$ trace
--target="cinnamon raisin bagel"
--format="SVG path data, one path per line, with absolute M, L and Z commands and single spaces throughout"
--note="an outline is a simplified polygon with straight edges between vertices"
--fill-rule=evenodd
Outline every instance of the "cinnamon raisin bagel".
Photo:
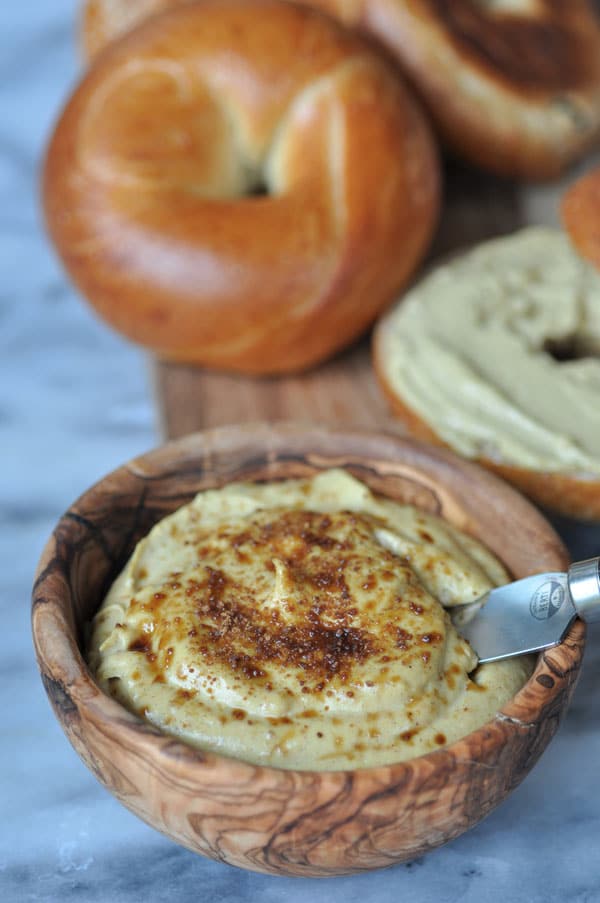
M 600 274 L 574 252 L 566 235 L 558 230 L 532 228 L 486 243 L 437 267 L 407 293 L 398 305 L 379 321 L 374 337 L 374 361 L 378 378 L 394 412 L 402 418 L 413 436 L 446 445 L 497 472 L 545 507 L 584 520 L 600 520 Z
M 56 128 L 48 150 L 42 186 L 48 229 L 72 278 L 97 311 L 118 330 L 166 358 L 251 373 L 275 373 L 305 369 L 349 343 L 364 330 L 410 276 L 429 244 L 439 208 L 439 173 L 436 147 L 418 103 L 396 75 L 363 41 L 317 11 L 274 0 L 211 0 L 179 7 L 149 20 L 102 53 L 73 94 Z
M 400 61 L 427 104 L 435 123 L 449 146 L 478 165 L 505 175 L 536 179 L 553 177 L 597 141 L 600 128 L 600 22 L 587 0 L 389 0 L 304 0 L 379 40 Z M 183 0 L 88 0 L 84 21 L 84 42 L 90 54 L 125 29 L 157 9 L 178 4 Z

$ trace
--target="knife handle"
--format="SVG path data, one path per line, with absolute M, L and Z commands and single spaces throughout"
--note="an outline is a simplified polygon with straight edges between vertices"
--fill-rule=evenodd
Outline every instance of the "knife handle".
M 588 623 L 600 621 L 600 558 L 597 557 L 574 563 L 569 569 L 567 574 L 568 586 L 573 603 L 579 616 Z

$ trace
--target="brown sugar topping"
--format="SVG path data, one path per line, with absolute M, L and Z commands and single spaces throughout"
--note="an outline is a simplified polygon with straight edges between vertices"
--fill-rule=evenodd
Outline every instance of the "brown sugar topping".
M 367 631 L 351 624 L 353 610 L 347 604 L 352 598 L 346 579 L 347 553 L 352 551 L 352 542 L 336 535 L 334 519 L 329 516 L 303 511 L 290 511 L 271 519 L 266 523 L 254 523 L 242 533 L 227 538 L 237 554 L 243 546 L 252 545 L 255 552 L 269 552 L 264 567 L 271 572 L 273 558 L 282 560 L 293 586 L 300 586 L 305 597 L 298 600 L 299 616 L 290 623 L 275 609 L 257 606 L 246 590 L 227 577 L 223 571 L 206 566 L 207 579 L 186 589 L 186 595 L 193 598 L 198 618 L 211 617 L 210 646 L 200 640 L 198 650 L 205 658 L 225 664 L 248 679 L 259 679 L 267 676 L 269 664 L 292 666 L 301 671 L 306 679 L 316 681 L 315 690 L 324 688 L 323 680 L 335 675 L 346 676 L 354 662 L 361 662 L 375 650 L 374 638 Z M 325 566 L 322 550 L 327 551 Z
M 410 646 L 410 641 L 413 635 L 401 627 L 397 627 L 396 632 L 396 647 L 400 649 L 406 649 Z
M 143 634 L 130 645 L 131 650 L 143 652 L 154 673 L 160 673 L 172 663 L 168 650 L 184 641 L 189 661 L 203 661 L 199 671 L 224 669 L 250 693 L 253 683 L 270 690 L 275 671 L 285 671 L 295 693 L 310 694 L 328 692 L 332 682 L 346 684 L 346 696 L 355 689 L 347 684 L 355 677 L 363 685 L 366 675 L 360 676 L 361 666 L 370 659 L 377 663 L 375 680 L 387 680 L 388 664 L 400 658 L 408 666 L 418 657 L 428 663 L 432 654 L 428 650 L 442 641 L 442 634 L 432 629 L 427 601 L 406 601 L 386 576 L 399 573 L 400 589 L 406 573 L 401 561 L 374 538 L 374 526 L 368 515 L 345 512 L 324 515 L 310 510 L 272 510 L 255 512 L 244 524 L 243 532 L 226 522 L 217 532 L 194 543 L 199 560 L 187 577 L 177 574 L 177 588 L 172 578 L 145 602 L 140 602 L 145 618 L 150 611 L 157 627 L 151 639 Z M 251 561 L 247 568 L 241 564 L 247 556 Z
M 143 635 L 137 637 L 133 640 L 131 642 L 128 647 L 128 650 L 134 652 L 140 652 L 146 654 L 146 655 L 151 652 L 150 637 Z
M 433 632 L 422 634 L 419 638 L 419 642 L 425 644 L 431 644 L 433 645 L 441 642 L 443 639 L 442 635 L 438 632 Z

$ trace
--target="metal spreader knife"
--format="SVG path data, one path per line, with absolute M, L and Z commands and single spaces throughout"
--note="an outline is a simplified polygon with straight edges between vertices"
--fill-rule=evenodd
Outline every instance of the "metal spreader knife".
M 544 649 L 559 644 L 574 619 L 578 617 L 587 622 L 600 621 L 600 558 L 597 557 L 572 564 L 567 573 L 546 573 L 528 577 L 494 589 L 475 601 L 450 610 L 453 622 L 459 631 L 469 642 L 477 654 L 481 663 L 490 662 Z

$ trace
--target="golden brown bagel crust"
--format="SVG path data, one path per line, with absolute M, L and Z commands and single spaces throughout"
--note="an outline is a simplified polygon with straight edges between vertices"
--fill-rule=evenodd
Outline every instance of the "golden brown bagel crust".
M 399 59 L 425 101 L 440 132 L 455 151 L 483 167 L 505 175 L 536 179 L 553 177 L 597 141 L 600 128 L 600 24 L 588 0 L 497 0 L 493 4 L 475 0 L 302 0 L 377 38 Z M 94 49 L 157 8 L 175 5 L 179 0 L 91 0 L 83 34 Z M 101 18 L 102 28 L 93 23 Z
M 208 0 L 155 16 L 101 53 L 67 105 L 49 146 L 44 175 L 44 204 L 49 230 L 74 281 L 102 316 L 121 332 L 165 357 L 251 373 L 276 373 L 306 368 L 357 338 L 409 277 L 428 246 L 439 210 L 439 173 L 436 147 L 418 105 L 396 75 L 361 41 L 318 12 L 274 1 Z M 262 185 L 268 186 L 268 196 L 250 196 Z
M 109 43 L 127 32 L 150 16 L 168 8 L 180 5 L 187 0 L 87 0 L 83 9 L 81 24 L 81 40 L 85 56 L 89 61 Z
M 600 268 L 600 168 L 595 168 L 574 182 L 566 192 L 562 200 L 561 211 L 563 222 L 575 247 L 580 254 L 593 263 L 596 267 Z
M 474 460 L 512 484 L 539 505 L 568 517 L 588 521 L 600 521 L 600 481 L 566 474 L 536 471 L 499 462 L 492 459 L 480 456 Z M 380 386 L 393 413 L 401 419 L 409 434 L 415 438 L 446 448 L 450 448 L 421 417 L 400 398 L 386 378 L 386 368 L 382 358 L 382 333 L 386 323 L 381 319 L 374 332 L 372 348 L 374 370 Z

